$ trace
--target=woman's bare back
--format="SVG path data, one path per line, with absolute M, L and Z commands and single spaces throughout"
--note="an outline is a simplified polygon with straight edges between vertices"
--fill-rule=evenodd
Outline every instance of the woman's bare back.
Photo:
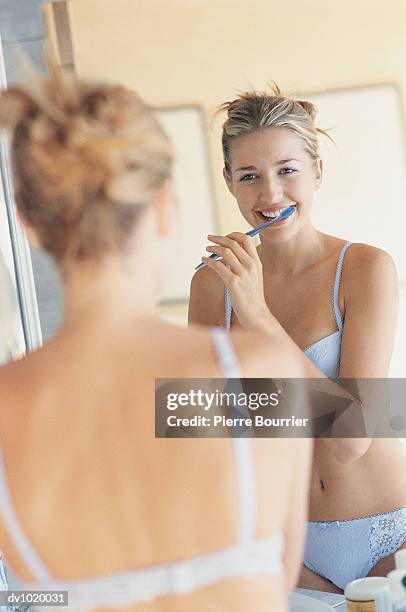
M 151 319 L 135 325 L 130 335 L 125 325 L 117 325 L 114 334 L 99 325 L 96 317 L 85 326 L 67 329 L 38 352 L 0 371 L 0 395 L 11 399 L 0 408 L 1 441 L 12 495 L 18 515 L 35 548 L 51 572 L 63 579 L 77 579 L 113 573 L 206 554 L 235 544 L 239 517 L 239 503 L 232 441 L 228 439 L 155 439 L 154 434 L 154 378 L 207 377 L 222 376 L 208 331 L 203 329 L 182 330 Z M 308 463 L 309 448 L 307 440 L 258 440 L 252 445 L 256 463 L 259 510 L 256 537 L 262 538 L 287 529 L 292 493 L 296 490 L 303 503 L 307 469 L 299 466 Z M 243 610 L 255 589 L 259 610 L 264 590 L 283 609 L 284 589 L 279 578 L 271 577 L 236 582 L 234 608 Z M 255 357 L 247 357 L 249 334 L 236 334 L 236 345 L 248 375 L 264 368 L 266 341 L 260 340 Z M 228 589 L 219 583 L 200 592 L 202 610 L 205 598 L 231 597 Z M 32 579 L 11 544 L 7 553 L 11 566 L 24 579 Z M 170 601 L 179 610 L 179 600 L 169 597 L 144 607 L 148 610 L 172 609 Z M 2 542 L 6 536 L 3 525 L 1 529 Z

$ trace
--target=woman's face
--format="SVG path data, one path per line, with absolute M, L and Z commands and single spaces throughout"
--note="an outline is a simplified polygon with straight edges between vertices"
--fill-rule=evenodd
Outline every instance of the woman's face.
M 251 226 L 256 227 L 269 220 L 286 207 L 295 206 L 296 212 L 285 220 L 270 227 L 262 233 L 262 237 L 268 240 L 287 240 L 303 228 L 310 225 L 310 213 L 313 202 L 314 193 L 321 181 L 321 160 L 316 161 L 305 151 L 303 141 L 287 128 L 266 128 L 261 131 L 241 136 L 234 140 L 231 150 L 231 172 L 230 176 L 225 173 L 226 182 L 231 192 L 237 200 L 241 213 Z

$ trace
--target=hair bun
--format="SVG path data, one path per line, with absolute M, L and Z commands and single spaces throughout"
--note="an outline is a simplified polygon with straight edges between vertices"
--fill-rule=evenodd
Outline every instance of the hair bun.
M 98 258 L 107 253 L 125 252 L 141 207 L 148 205 L 156 192 L 171 173 L 173 154 L 168 138 L 150 109 L 137 94 L 120 85 L 83 82 L 70 71 L 61 70 L 52 58 L 48 58 L 49 76 L 41 76 L 33 72 L 24 87 L 13 87 L 0 95 L 0 127 L 8 128 L 12 137 L 12 154 L 15 200 L 20 216 L 36 230 L 41 246 L 59 263 L 64 265 L 75 259 Z
M 19 88 L 11 88 L 0 93 L 0 128 L 14 130 L 18 124 L 26 119 L 28 115 L 38 108 L 32 98 Z

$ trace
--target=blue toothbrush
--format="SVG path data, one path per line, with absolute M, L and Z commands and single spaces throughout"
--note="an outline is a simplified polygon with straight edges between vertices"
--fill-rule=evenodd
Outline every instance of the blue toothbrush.
M 295 206 L 290 206 L 282 211 L 279 215 L 267 222 L 245 233 L 248 236 L 252 237 L 257 235 L 270 226 L 283 219 L 287 218 L 295 212 L 296 208 Z M 221 256 L 215 254 L 211 254 L 208 259 L 214 259 L 216 260 L 221 259 Z M 207 265 L 203 262 L 194 268 L 197 270 Z

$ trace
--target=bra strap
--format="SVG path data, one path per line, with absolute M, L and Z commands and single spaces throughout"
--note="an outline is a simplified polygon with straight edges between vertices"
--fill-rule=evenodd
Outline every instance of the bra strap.
M 234 451 L 238 481 L 240 505 L 240 516 L 238 540 L 239 544 L 246 544 L 255 541 L 256 513 L 257 507 L 255 469 L 253 461 L 251 439 L 239 437 L 241 438 L 233 438 Z
M 218 327 L 214 327 L 210 329 L 213 342 L 218 358 L 222 370 L 225 378 L 241 378 L 241 368 L 230 339 L 224 328 Z
M 3 590 L 7 590 L 8 588 L 8 581 L 4 564 L 4 559 L 1 553 L 0 554 L 0 591 Z
M 255 473 L 250 438 L 234 437 L 233 442 L 239 493 L 240 507 L 240 514 L 238 542 L 245 544 L 253 541 L 255 537 L 256 515 L 256 510 L 257 506 L 256 495 Z M 241 378 L 241 369 L 229 335 L 224 328 L 217 327 L 211 329 L 211 333 L 221 367 L 226 378 Z
M 51 578 L 50 574 L 32 546 L 16 514 L 7 481 L 5 464 L 0 447 L 0 512 L 3 516 L 4 524 L 11 538 L 14 545 L 27 568 L 36 580 L 47 580 Z
M 226 330 L 230 330 L 231 326 L 232 308 L 232 303 L 230 291 L 226 288 L 225 291 L 225 310 Z
M 347 252 L 347 250 L 352 243 L 348 240 L 343 247 L 340 253 L 337 265 L 334 284 L 333 287 L 333 309 L 336 321 L 337 326 L 339 331 L 342 331 L 343 327 L 343 317 L 340 310 L 339 305 L 339 292 L 342 270 L 345 253 Z

